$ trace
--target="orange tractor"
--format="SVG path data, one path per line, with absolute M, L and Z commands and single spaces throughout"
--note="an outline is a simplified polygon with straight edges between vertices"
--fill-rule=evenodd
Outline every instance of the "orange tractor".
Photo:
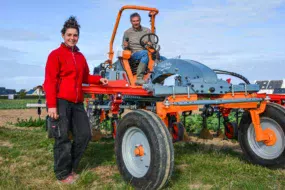
M 169 59 L 162 61 L 157 58 L 159 53 L 158 38 L 155 32 L 155 18 L 159 11 L 153 8 L 138 6 L 124 6 L 119 11 L 110 43 L 109 59 L 94 69 L 94 74 L 99 74 L 109 79 L 109 84 L 105 86 L 92 85 L 83 87 L 84 92 L 92 96 L 87 103 L 87 111 L 92 127 L 96 128 L 107 118 L 111 120 L 113 129 L 113 136 L 115 140 L 115 151 L 118 169 L 125 180 L 136 188 L 158 189 L 164 186 L 171 177 L 174 164 L 174 152 L 173 143 L 183 139 L 184 127 L 180 119 L 181 115 L 189 115 L 199 107 L 204 106 L 202 112 L 205 117 L 213 115 L 214 108 L 219 110 L 223 117 L 227 118 L 232 109 L 242 109 L 244 113 L 238 125 L 234 125 L 227 120 L 224 124 L 228 138 L 237 138 L 246 157 L 252 163 L 270 167 L 283 167 L 285 163 L 285 109 L 280 105 L 267 102 L 265 94 L 257 96 L 260 87 L 255 84 L 250 84 L 246 78 L 235 73 L 212 69 L 196 61 L 179 59 Z M 148 51 L 149 59 L 148 69 L 144 76 L 147 83 L 142 86 L 135 86 L 137 63 L 130 60 L 131 53 L 128 49 L 119 52 L 114 62 L 113 44 L 122 12 L 127 9 L 132 9 L 148 11 L 151 24 L 151 33 L 143 36 L 152 43 L 145 43 L 145 39 L 141 39 L 141 45 Z M 243 83 L 236 85 L 218 78 L 217 74 L 230 74 L 243 80 Z M 121 118 L 125 109 L 132 110 Z M 169 80 L 173 82 L 169 85 L 164 81 Z

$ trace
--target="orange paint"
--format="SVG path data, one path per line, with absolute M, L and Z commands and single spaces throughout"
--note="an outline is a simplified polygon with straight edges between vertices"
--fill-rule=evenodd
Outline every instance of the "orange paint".
M 144 149 L 142 145 L 141 145 L 137 147 L 136 147 L 134 151 L 135 156 L 140 156 L 140 157 L 144 156 Z
M 106 118 L 106 114 L 104 110 L 101 110 L 100 121 L 101 124 Z
M 189 111 L 194 110 L 198 110 L 198 106 L 196 105 L 184 106 L 172 105 L 172 103 L 182 101 L 193 101 L 197 100 L 197 95 L 191 95 L 189 99 L 187 95 L 176 95 L 175 99 L 171 96 L 167 97 L 164 102 L 157 102 L 156 104 L 156 108 L 158 116 L 165 122 L 165 124 L 169 123 L 166 123 L 167 118 L 167 113 L 177 112 Z M 168 106 L 165 105 L 166 101 L 168 101 L 170 105 Z M 169 125 L 165 125 L 167 126 Z

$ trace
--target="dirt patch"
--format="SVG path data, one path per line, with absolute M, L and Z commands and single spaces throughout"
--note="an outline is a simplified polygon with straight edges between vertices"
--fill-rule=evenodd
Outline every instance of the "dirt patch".
M 179 165 L 174 166 L 177 167 L 175 168 L 181 171 L 185 171 L 189 165 L 187 164 L 181 164 Z
M 189 189 L 192 189 L 190 190 L 195 189 L 202 189 L 207 190 L 212 188 L 214 186 L 210 185 L 196 184 L 191 184 L 190 186 L 189 184 Z
M 114 181 L 111 179 L 114 174 L 119 172 L 115 166 L 99 166 L 91 170 L 94 172 L 100 177 L 100 181 L 104 182 L 105 183 L 109 183 Z
M 4 161 L 4 160 L 0 155 L 0 166 Z
M 31 116 L 33 119 L 37 119 L 38 118 L 37 111 L 36 109 L 8 109 L 6 110 L 0 110 L 0 126 L 4 126 L 8 124 L 9 123 L 13 123 L 17 122 L 17 118 L 22 119 L 29 119 Z M 46 114 L 45 110 L 42 110 L 42 113 L 41 118 L 44 119 L 46 115 Z
M 8 141 L 4 141 L 0 140 L 0 147 L 6 147 L 11 148 L 14 146 Z
M 211 140 L 207 140 L 199 138 L 194 136 L 190 136 L 188 141 L 190 142 L 194 142 L 196 143 L 205 145 L 210 149 L 215 148 L 213 149 L 219 150 L 223 149 L 227 149 L 229 148 L 237 152 L 241 153 L 242 151 L 238 142 L 233 142 L 229 140 L 225 140 L 218 138 L 214 138 Z

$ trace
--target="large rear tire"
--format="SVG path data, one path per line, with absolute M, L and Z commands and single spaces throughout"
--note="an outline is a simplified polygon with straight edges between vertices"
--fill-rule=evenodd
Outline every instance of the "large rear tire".
M 255 131 L 252 122 L 250 114 L 246 111 L 243 115 L 240 124 L 239 139 L 240 145 L 247 159 L 254 164 L 270 167 L 279 168 L 283 168 L 285 165 L 285 109 L 281 106 L 277 104 L 273 103 L 268 103 L 264 112 L 260 116 L 261 127 L 265 130 L 267 128 L 273 130 L 275 134 L 277 139 L 276 143 L 272 146 L 268 146 L 263 142 L 257 142 L 255 138 Z
M 174 162 L 174 152 L 171 137 L 165 125 L 155 113 L 143 110 L 136 110 L 125 115 L 119 122 L 115 142 L 115 150 L 118 168 L 125 181 L 133 186 L 137 189 L 160 189 L 166 184 L 172 174 Z

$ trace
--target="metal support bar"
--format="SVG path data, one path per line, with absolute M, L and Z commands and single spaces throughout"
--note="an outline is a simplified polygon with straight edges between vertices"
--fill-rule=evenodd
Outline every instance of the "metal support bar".
M 266 103 L 264 102 L 263 101 L 258 109 L 254 109 L 250 110 L 250 113 L 256 136 L 256 141 L 258 142 L 262 142 L 262 141 L 268 146 L 272 146 L 276 143 L 277 139 L 275 132 L 271 129 L 270 128 L 262 129 L 260 122 L 260 114 L 263 113 L 266 107 Z
M 103 109 L 107 110 L 111 109 L 111 106 L 109 105 L 90 105 L 89 108 L 96 109 Z M 121 105 L 118 107 L 125 109 L 137 109 L 137 105 Z
M 25 107 L 32 108 L 36 108 L 40 107 L 41 108 L 45 108 L 46 106 L 46 104 L 38 104 L 34 103 L 36 104 L 29 103 L 25 105 L 27 106 Z
M 190 87 L 188 85 L 187 88 L 188 100 L 190 97 Z
M 188 101 L 174 102 L 171 104 L 176 105 L 184 106 L 191 105 L 204 105 L 208 104 L 211 105 L 215 105 L 231 103 L 236 103 L 253 102 L 260 102 L 264 99 L 260 98 L 242 98 L 238 99 L 226 99 L 208 100 L 204 100 Z

